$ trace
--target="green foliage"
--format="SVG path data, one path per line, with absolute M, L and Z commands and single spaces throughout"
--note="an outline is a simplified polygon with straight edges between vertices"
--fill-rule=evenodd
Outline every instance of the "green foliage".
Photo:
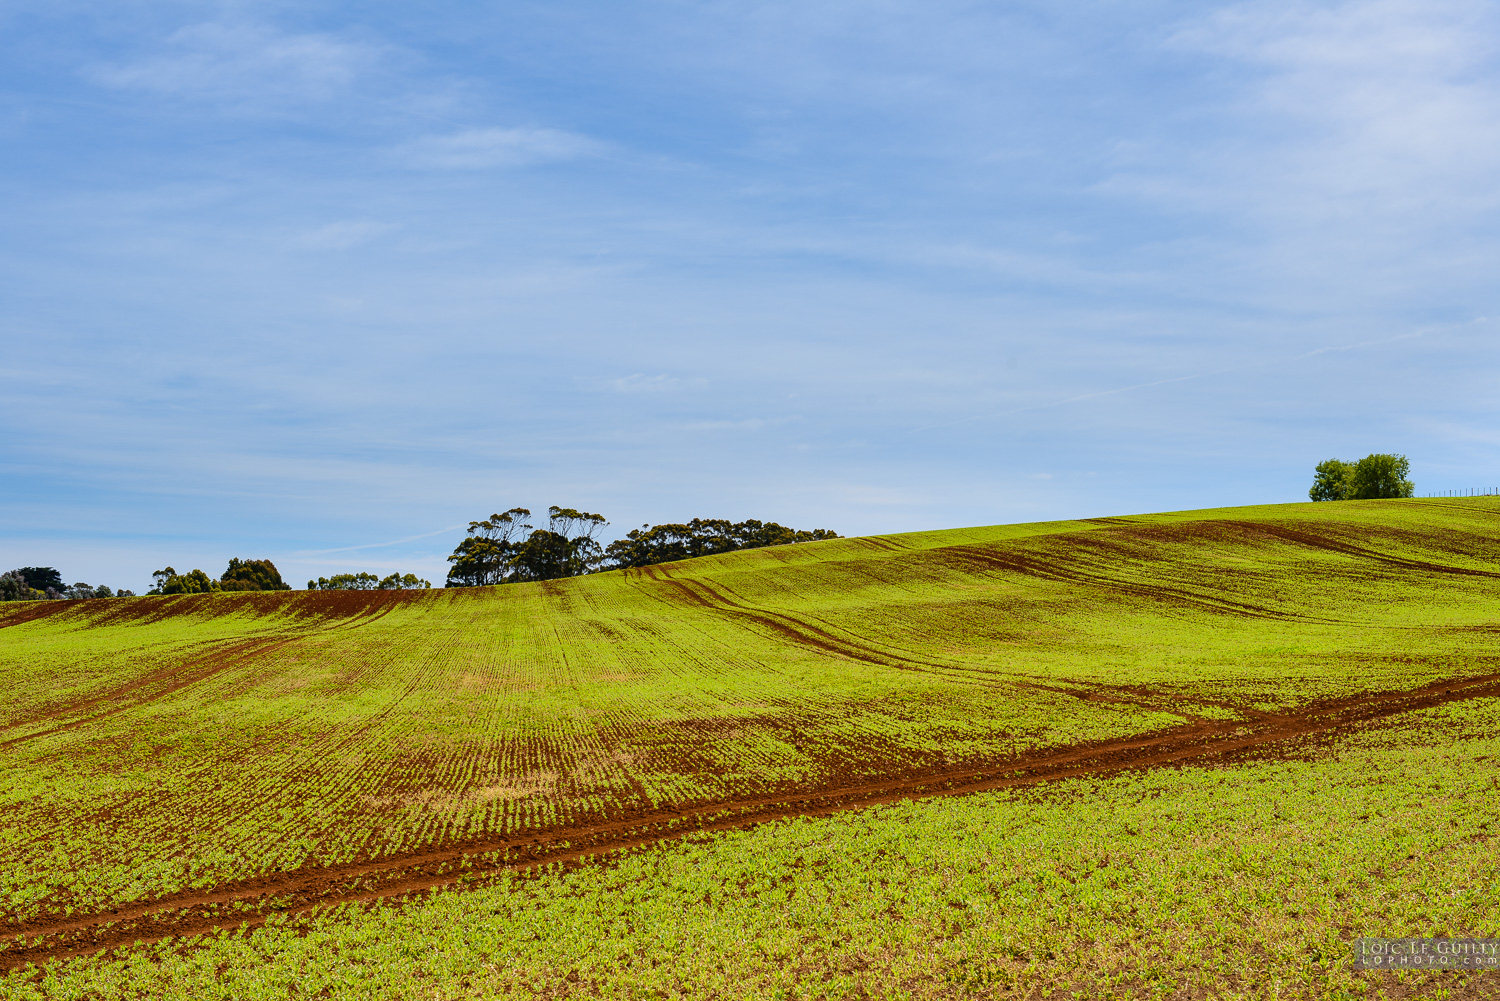
M 429 580 L 419 578 L 410 573 L 404 574 L 393 573 L 380 580 L 378 587 L 382 590 L 404 590 L 429 589 L 433 586 Z
M 489 519 L 469 523 L 467 536 L 447 559 L 453 565 L 447 576 L 446 587 L 484 586 L 504 583 L 512 579 L 514 559 L 521 543 L 532 528 L 525 520 L 531 516 L 528 509 L 517 507 L 506 512 L 493 514 Z
M 685 524 L 644 525 L 608 546 L 604 553 L 612 568 L 633 568 L 745 549 L 836 539 L 839 535 L 829 530 L 793 530 L 777 524 L 751 520 L 735 523 L 719 519 L 695 519 Z
M 77 582 L 69 587 L 63 594 L 65 598 L 76 600 L 113 597 L 114 593 L 107 585 L 94 586 L 84 582 Z
M 23 567 L 9 572 L 14 576 L 19 576 L 32 591 L 45 592 L 50 589 L 60 593 L 67 588 L 59 571 L 52 567 Z
M 410 573 L 405 574 L 393 573 L 383 578 L 378 578 L 371 573 L 362 572 L 351 574 L 339 574 L 329 578 L 320 578 L 308 581 L 308 590 L 385 590 L 426 589 L 431 588 L 431 583 Z
M 1351 475 L 1349 499 L 1380 499 L 1413 497 L 1414 485 L 1409 479 L 1409 462 L 1404 455 L 1372 454 L 1359 461 Z
M 0 601 L 21 601 L 40 600 L 46 598 L 46 594 L 29 586 L 24 575 L 19 571 L 12 571 L 0 576 Z
M 308 590 L 373 590 L 378 589 L 380 579 L 374 575 L 366 572 L 337 574 L 330 578 L 319 577 L 316 581 L 308 580 Z
M 1316 466 L 1314 483 L 1309 492 L 1310 499 L 1316 502 L 1344 500 L 1348 498 L 1354 468 L 1353 464 L 1334 458 L 1320 463 Z
M 1356 463 L 1333 459 L 1320 463 L 1315 469 L 1315 481 L 1308 494 L 1313 501 L 1409 498 L 1414 495 L 1414 487 L 1409 478 L 1409 462 L 1403 455 L 1370 454 Z
M 246 560 L 231 558 L 220 580 L 214 580 L 202 571 L 196 569 L 186 574 L 180 574 L 171 566 L 152 572 L 154 587 L 146 593 L 153 595 L 195 594 L 217 592 L 286 591 L 292 589 L 283 580 L 275 565 L 269 560 Z
M 470 523 L 467 536 L 448 559 L 452 563 L 445 587 L 466 587 L 517 582 L 553 580 L 584 575 L 598 568 L 604 552 L 594 537 L 607 523 L 603 516 L 553 505 L 549 510 L 548 528 L 538 529 L 529 524 L 530 510 L 518 507 L 485 520 Z
M 290 585 L 286 584 L 274 564 L 269 560 L 243 560 L 232 557 L 220 579 L 220 589 L 224 591 L 278 591 L 291 590 Z
M 55 599 L 67 599 L 76 600 L 114 597 L 118 593 L 106 585 L 93 585 L 83 582 L 66 585 L 61 582 L 60 574 L 53 568 L 40 568 L 30 567 L 11 571 L 0 577 L 0 601 Z M 27 580 L 35 580 L 45 585 L 43 590 L 30 585 Z M 121 590 L 118 595 L 127 597 L 131 592 Z
M 163 593 L 162 589 L 165 584 L 177 575 L 175 568 L 169 565 L 163 569 L 152 572 L 153 583 L 153 587 L 147 591 L 147 595 L 160 595 Z
M 549 527 L 537 530 L 527 522 L 531 512 L 520 507 L 469 525 L 468 535 L 448 559 L 453 564 L 445 586 L 458 587 L 559 579 L 578 576 L 602 569 L 638 568 L 678 560 L 743 550 L 840 538 L 830 530 L 794 530 L 778 524 L 749 520 L 738 523 L 715 519 L 695 519 L 685 524 L 644 525 L 604 548 L 593 537 L 607 522 L 602 516 L 554 506 L 549 509 Z
M 216 592 L 221 590 L 220 582 L 211 578 L 200 569 L 195 569 L 188 573 L 179 575 L 170 566 L 162 570 L 154 571 L 152 575 L 157 584 L 150 593 L 162 595 L 189 594 L 198 594 Z

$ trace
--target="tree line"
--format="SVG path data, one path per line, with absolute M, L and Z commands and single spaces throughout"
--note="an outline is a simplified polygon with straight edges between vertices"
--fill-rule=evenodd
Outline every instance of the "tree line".
M 645 524 L 605 547 L 596 537 L 609 522 L 601 515 L 552 505 L 545 527 L 533 526 L 529 509 L 518 507 L 469 524 L 467 534 L 448 558 L 451 565 L 444 587 L 467 587 L 573 577 L 606 570 L 635 568 L 727 552 L 840 538 L 838 534 L 827 529 L 796 530 L 771 522 L 695 518 L 686 523 Z M 180 572 L 171 566 L 152 572 L 153 584 L 147 595 L 170 595 L 293 590 L 271 560 L 232 558 L 217 579 L 200 569 Z M 80 583 L 66 585 L 55 567 L 24 567 L 0 576 L 0 600 L 72 599 L 132 596 L 134 592 Z M 410 573 L 383 576 L 361 571 L 307 580 L 307 590 L 379 590 L 432 588 L 431 582 Z
M 282 578 L 274 563 L 267 559 L 251 560 L 231 558 L 224 572 L 216 581 L 199 568 L 180 575 L 171 565 L 151 573 L 156 586 L 145 593 L 152 595 L 195 594 L 223 592 L 284 591 L 292 589 Z
M 123 589 L 116 591 L 105 585 L 94 586 L 84 582 L 77 582 L 71 585 L 65 583 L 59 571 L 52 567 L 21 567 L 0 575 L 0 601 L 37 600 L 75 600 L 94 598 L 133 596 L 133 591 Z
M 331 578 L 319 577 L 316 581 L 308 580 L 307 590 L 393 590 L 428 589 L 432 587 L 431 582 L 409 573 L 405 574 L 393 573 L 383 578 L 366 572 L 352 574 L 348 573 L 335 575 Z
M 469 524 L 467 534 L 448 558 L 450 568 L 444 586 L 450 588 L 560 579 L 608 570 L 634 568 L 728 552 L 841 538 L 828 529 L 796 530 L 771 522 L 695 518 L 685 523 L 645 524 L 604 547 L 595 536 L 609 523 L 602 515 L 551 505 L 545 527 L 532 526 L 530 509 L 516 507 Z M 1313 501 L 1412 497 L 1414 492 L 1406 456 L 1376 453 L 1354 462 L 1331 458 L 1317 465 L 1309 495 Z M 217 580 L 198 568 L 182 574 L 170 566 L 154 572 L 150 595 L 292 590 L 271 561 L 233 558 Z M 0 575 L 0 601 L 132 596 L 134 592 L 81 583 L 66 585 L 55 567 L 23 567 Z M 427 589 L 433 584 L 412 574 L 393 573 L 383 577 L 361 571 L 308 580 L 307 590 L 360 590 Z
M 1362 499 L 1407 498 L 1414 496 L 1414 485 L 1409 478 L 1409 462 L 1404 455 L 1375 453 L 1355 462 L 1333 459 L 1326 460 L 1315 467 L 1315 478 L 1309 493 L 1311 500 L 1318 502 Z
M 735 523 L 718 519 L 694 519 L 684 524 L 644 525 L 605 547 L 594 537 L 608 523 L 602 515 L 551 505 L 546 528 L 532 526 L 530 510 L 518 507 L 469 524 L 467 536 L 447 559 L 452 564 L 444 587 L 466 587 L 565 578 L 608 570 L 638 567 L 738 550 L 839 538 L 838 534 L 826 529 L 794 530 L 778 524 L 751 520 Z
M 186 574 L 179 574 L 170 566 L 152 573 L 157 585 L 146 594 L 186 594 L 245 591 L 288 591 L 293 589 L 282 577 L 271 560 L 244 560 L 232 558 L 223 574 L 216 581 L 201 570 L 196 569 Z M 393 573 L 384 578 L 362 572 L 355 574 L 338 574 L 333 577 L 307 581 L 307 590 L 361 590 L 431 588 L 431 583 L 410 574 Z

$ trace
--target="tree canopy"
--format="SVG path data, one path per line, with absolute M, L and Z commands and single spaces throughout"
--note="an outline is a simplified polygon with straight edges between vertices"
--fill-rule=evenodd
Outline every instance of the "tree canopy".
M 216 581 L 199 568 L 181 575 L 171 566 L 153 572 L 154 587 L 147 594 L 160 595 L 209 593 L 216 592 L 273 591 L 292 590 L 282 578 L 274 563 L 267 559 L 254 560 L 231 558 L 224 573 Z
M 133 592 L 126 590 L 115 591 L 106 585 L 93 585 L 83 582 L 76 582 L 71 585 L 65 584 L 58 569 L 50 567 L 25 567 L 10 571 L 0 576 L 0 601 L 83 599 L 131 596 Z
M 367 572 L 338 574 L 330 578 L 319 577 L 316 581 L 308 580 L 307 590 L 391 590 L 424 589 L 431 587 L 431 583 L 410 573 L 405 574 L 393 573 L 383 578 L 379 578 Z
M 531 511 L 518 507 L 469 524 L 468 533 L 448 559 L 451 564 L 445 587 L 479 586 L 513 582 L 547 580 L 581 575 L 599 568 L 605 552 L 593 536 L 609 522 L 601 515 L 555 506 L 549 507 L 547 528 L 536 528 L 530 524 Z
M 146 593 L 159 595 L 194 594 L 217 592 L 221 590 L 220 582 L 211 578 L 202 569 L 195 569 L 185 574 L 178 574 L 173 567 L 169 566 L 161 570 L 154 571 L 152 575 L 156 585 Z
M 737 550 L 838 538 L 837 533 L 825 529 L 794 530 L 778 524 L 749 520 L 737 523 L 719 519 L 694 519 L 684 524 L 645 525 L 606 547 L 601 547 L 594 535 L 608 523 L 601 515 L 552 506 L 547 529 L 534 528 L 529 522 L 530 510 L 518 507 L 469 524 L 468 534 L 451 556 L 446 587 L 465 587 L 576 576 L 601 570 L 637 567 Z
M 14 576 L 19 577 L 27 586 L 36 591 L 45 592 L 50 588 L 58 592 L 64 591 L 67 587 L 59 571 L 52 567 L 23 567 L 9 572 Z
M 291 586 L 284 582 L 278 570 L 270 560 L 242 560 L 238 558 L 231 558 L 225 571 L 220 578 L 220 591 L 272 591 L 291 590 Z
M 1314 483 L 1308 494 L 1313 501 L 1330 501 L 1360 499 L 1402 498 L 1414 496 L 1414 485 L 1409 479 L 1409 462 L 1404 455 L 1373 453 L 1355 463 L 1331 458 L 1316 465 Z
M 607 547 L 605 552 L 610 568 L 639 567 L 731 551 L 838 538 L 838 534 L 826 529 L 794 530 L 778 524 L 751 520 L 735 523 L 720 519 L 695 519 L 685 524 L 643 525 Z
M 27 579 L 19 570 L 12 570 L 0 576 L 0 601 L 24 601 L 45 599 L 49 596 L 44 592 L 33 588 L 28 584 Z

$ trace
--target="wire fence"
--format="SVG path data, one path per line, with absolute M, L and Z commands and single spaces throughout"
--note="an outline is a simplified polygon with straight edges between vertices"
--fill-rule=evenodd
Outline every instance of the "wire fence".
M 1500 495 L 1500 488 L 1469 488 L 1465 489 L 1453 489 L 1426 494 L 1422 496 L 1433 498 L 1492 496 Z

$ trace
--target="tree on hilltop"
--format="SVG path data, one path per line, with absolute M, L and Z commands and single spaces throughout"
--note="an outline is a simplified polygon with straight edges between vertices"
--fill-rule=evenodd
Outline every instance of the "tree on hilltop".
M 1350 499 L 1408 498 L 1414 495 L 1414 485 L 1409 479 L 1409 462 L 1404 455 L 1372 454 L 1359 461 L 1355 468 L 1351 480 Z
M 20 601 L 41 600 L 47 597 L 45 592 L 32 588 L 19 570 L 12 570 L 0 576 L 0 601 Z
M 376 590 L 380 580 L 374 575 L 366 572 L 354 573 L 337 574 L 330 578 L 318 578 L 317 581 L 309 580 L 307 590 Z
M 1309 492 L 1310 499 L 1316 502 L 1343 500 L 1347 498 L 1349 491 L 1349 485 L 1353 472 L 1353 464 L 1335 458 L 1319 463 L 1315 468 L 1315 477 L 1313 485 Z
M 493 514 L 486 520 L 469 522 L 467 537 L 462 540 L 447 560 L 453 564 L 447 576 L 445 587 L 483 586 L 507 582 L 512 572 L 512 564 L 519 546 L 532 527 L 526 520 L 531 516 L 528 509 L 516 507 L 502 513 Z
M 418 577 L 410 573 L 403 574 L 392 573 L 380 581 L 378 587 L 382 590 L 402 590 L 429 589 L 433 586 L 430 581 Z
M 73 600 L 130 596 L 134 593 L 123 589 L 116 591 L 105 585 L 91 585 L 81 581 L 68 586 L 63 583 L 60 573 L 54 568 L 25 567 L 10 571 L 0 577 L 0 601 L 49 599 L 54 600 L 68 599 Z
M 255 560 L 242 560 L 238 558 L 231 558 L 225 571 L 220 577 L 220 591 L 278 591 L 291 590 L 291 586 L 284 582 L 274 563 L 267 559 Z
M 736 523 L 721 519 L 693 519 L 685 524 L 644 525 L 604 548 L 594 539 L 597 532 L 609 523 L 600 515 L 552 506 L 547 529 L 534 528 L 529 522 L 530 511 L 520 507 L 469 524 L 468 533 L 448 559 L 452 565 L 445 586 L 464 587 L 571 577 L 603 570 L 650 566 L 661 563 L 732 551 L 840 538 L 831 529 L 795 530 L 776 523 L 748 520 Z
M 370 572 L 338 574 L 330 578 L 320 578 L 308 581 L 308 590 L 394 590 L 427 589 L 432 586 L 430 582 L 409 573 L 405 574 L 393 573 L 383 578 L 378 578 Z
M 146 593 L 153 595 L 191 594 L 219 592 L 278 591 L 292 590 L 282 578 L 274 563 L 267 559 L 254 560 L 231 558 L 224 573 L 216 581 L 198 568 L 181 575 L 171 566 L 152 572 L 154 587 Z
M 611 544 L 605 551 L 610 568 L 641 567 L 726 552 L 839 538 L 839 534 L 827 529 L 794 530 L 773 522 L 765 524 L 755 519 L 734 523 L 721 519 L 695 519 L 685 524 L 671 523 L 654 526 L 644 525 Z
M 553 505 L 549 509 L 548 528 L 536 528 L 528 521 L 531 511 L 518 507 L 469 524 L 468 533 L 448 559 L 451 564 L 445 587 L 483 586 L 511 582 L 548 580 L 581 575 L 597 568 L 604 551 L 593 536 L 609 522 L 601 515 Z
M 593 536 L 608 523 L 604 516 L 555 506 L 550 506 L 548 528 L 534 530 L 518 548 L 512 564 L 514 578 L 518 580 L 542 581 L 584 575 L 597 568 L 603 556 L 603 549 Z
M 154 571 L 152 575 L 156 585 L 147 594 L 165 595 L 215 593 L 221 590 L 220 582 L 211 578 L 202 569 L 195 569 L 186 574 L 177 574 L 174 568 L 169 566 L 162 570 Z
M 1353 463 L 1337 459 L 1326 460 L 1315 467 L 1315 479 L 1309 495 L 1313 502 L 1358 499 L 1408 498 L 1414 495 L 1414 485 L 1409 479 L 1409 462 L 1404 455 L 1375 453 Z
M 45 593 L 50 589 L 60 593 L 66 590 L 67 586 L 58 570 L 52 567 L 22 567 L 10 572 L 12 576 L 17 576 L 29 587 L 33 590 Z

